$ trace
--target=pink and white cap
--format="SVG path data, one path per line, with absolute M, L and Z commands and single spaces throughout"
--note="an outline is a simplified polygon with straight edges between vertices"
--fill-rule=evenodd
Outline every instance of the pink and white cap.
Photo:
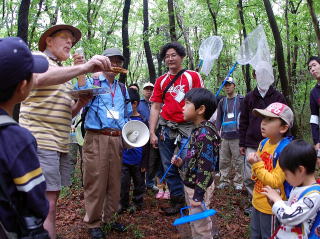
M 258 116 L 267 117 L 279 118 L 283 120 L 287 123 L 290 128 L 293 126 L 294 116 L 292 110 L 286 105 L 282 103 L 277 102 L 270 104 L 267 108 L 263 109 L 256 109 L 258 108 L 253 109 L 253 113 Z

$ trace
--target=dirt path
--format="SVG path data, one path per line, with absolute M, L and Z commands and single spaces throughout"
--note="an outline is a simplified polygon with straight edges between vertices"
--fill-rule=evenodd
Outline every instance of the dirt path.
M 161 207 L 166 206 L 168 202 L 164 200 L 156 200 L 152 194 L 147 194 L 145 198 L 145 204 L 143 210 L 132 214 L 125 213 L 120 216 L 118 221 L 124 224 L 128 227 L 127 232 L 123 233 L 114 232 L 105 227 L 108 239 L 124 238 L 129 239 L 141 238 L 152 239 L 171 239 L 180 238 L 176 228 L 171 224 L 179 216 L 174 216 L 168 217 L 161 214 Z M 231 189 L 225 190 L 215 190 L 211 205 L 218 212 L 215 217 L 215 222 L 219 227 L 220 238 L 232 239 L 239 238 L 248 238 L 248 233 L 249 217 L 244 216 L 243 209 L 248 205 L 247 196 L 243 193 L 237 193 Z M 59 199 L 58 204 L 57 227 L 59 238 L 68 239 L 89 239 L 86 226 L 83 222 L 83 218 L 85 213 L 83 199 L 83 191 L 81 187 L 77 186 L 65 192 L 62 198 Z

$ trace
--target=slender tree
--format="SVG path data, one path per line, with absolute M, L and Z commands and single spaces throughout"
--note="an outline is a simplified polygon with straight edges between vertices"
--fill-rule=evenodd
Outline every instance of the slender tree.
M 313 4 L 313 0 L 307 0 L 307 3 L 312 20 L 313 26 L 316 34 L 318 50 L 318 54 L 320 55 L 320 35 L 319 22 L 315 13 L 314 7 Z
M 216 1 L 217 5 L 218 6 L 214 8 L 210 0 L 206 0 L 207 6 L 212 19 L 213 27 L 213 33 L 214 35 L 218 35 L 218 22 L 217 24 L 218 11 L 220 7 L 220 0 Z M 221 77 L 220 74 L 220 70 L 221 66 L 219 58 L 216 60 L 217 70 L 217 77 L 218 81 L 219 81 Z
M 189 59 L 189 69 L 193 70 L 195 69 L 194 64 L 194 60 L 193 55 L 189 38 L 189 28 L 184 27 L 183 21 L 183 17 L 180 14 L 177 8 L 175 9 L 177 21 L 179 28 L 180 28 L 184 38 L 186 46 L 186 53 Z
M 156 72 L 152 56 L 152 54 L 149 42 L 149 29 L 148 4 L 148 0 L 143 0 L 143 17 L 144 21 L 143 28 L 143 39 L 145 52 L 146 56 L 147 64 L 148 64 L 149 78 L 150 82 L 154 83 L 156 78 Z
M 30 4 L 30 0 L 22 0 L 19 8 L 18 19 L 18 29 L 17 36 L 21 38 L 27 43 L 28 43 L 28 19 Z M 20 104 L 16 104 L 14 108 L 13 117 L 16 121 L 19 121 Z
M 122 26 L 122 39 L 123 51 L 123 55 L 125 59 L 123 67 L 126 69 L 128 69 L 129 64 L 130 60 L 130 50 L 129 46 L 130 46 L 129 42 L 128 23 L 129 14 L 130 10 L 131 0 L 125 0 L 124 3 L 123 13 Z M 124 83 L 125 83 L 127 78 L 126 74 L 121 74 L 120 77 L 120 81 Z
M 42 11 L 42 7 L 43 3 L 44 0 L 40 0 L 38 4 L 38 9 L 32 25 L 29 39 L 29 45 L 30 47 L 33 41 L 34 35 L 34 34 L 37 24 L 39 18 Z
M 23 39 L 27 44 L 28 40 L 28 19 L 30 4 L 30 0 L 21 0 L 21 3 L 19 8 L 18 19 L 18 29 L 17 36 L 18 36 Z
M 168 9 L 169 23 L 169 27 L 170 37 L 171 41 L 177 41 L 177 37 L 175 25 L 175 18 L 174 9 L 174 5 L 173 1 L 175 0 L 168 0 Z
M 251 91 L 251 82 L 250 71 L 250 67 L 248 63 L 247 65 L 243 66 L 242 65 L 242 70 L 245 80 L 247 92 Z M 247 37 L 247 33 L 244 19 L 243 8 L 242 0 L 239 0 L 238 5 L 239 16 L 242 27 L 243 38 L 245 39 Z
M 288 79 L 286 73 L 286 68 L 283 49 L 282 41 L 278 26 L 273 12 L 272 7 L 269 0 L 263 0 L 266 11 L 271 29 L 274 37 L 275 45 L 275 54 L 278 67 L 278 69 L 280 80 L 282 91 L 286 99 L 288 105 L 293 111 L 293 95 L 292 90 L 290 84 L 288 84 Z M 292 132 L 295 136 L 298 132 L 297 131 L 296 123 L 292 130 Z

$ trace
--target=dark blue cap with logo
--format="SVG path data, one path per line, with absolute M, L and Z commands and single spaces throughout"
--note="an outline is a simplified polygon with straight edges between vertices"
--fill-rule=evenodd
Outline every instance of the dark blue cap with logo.
M 39 55 L 32 55 L 31 52 L 26 44 L 21 38 L 17 37 L 8 37 L 6 38 L 0 38 L 0 89 L 4 90 L 9 88 L 13 86 L 23 80 L 31 73 L 42 73 L 48 71 L 48 63 L 47 59 L 43 56 Z

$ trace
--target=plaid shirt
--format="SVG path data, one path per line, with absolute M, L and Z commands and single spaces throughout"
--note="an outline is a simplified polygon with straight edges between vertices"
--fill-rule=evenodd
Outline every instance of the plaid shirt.
M 219 152 L 219 148 L 220 138 L 217 132 L 215 127 L 212 123 L 208 121 L 204 121 L 197 127 L 193 131 L 191 135 L 190 144 L 187 153 L 187 155 L 184 161 L 186 163 L 187 167 L 186 175 L 184 180 L 184 184 L 188 187 L 192 188 L 195 190 L 193 199 L 196 201 L 202 201 L 206 190 L 213 182 L 213 172 L 217 161 L 217 157 Z

